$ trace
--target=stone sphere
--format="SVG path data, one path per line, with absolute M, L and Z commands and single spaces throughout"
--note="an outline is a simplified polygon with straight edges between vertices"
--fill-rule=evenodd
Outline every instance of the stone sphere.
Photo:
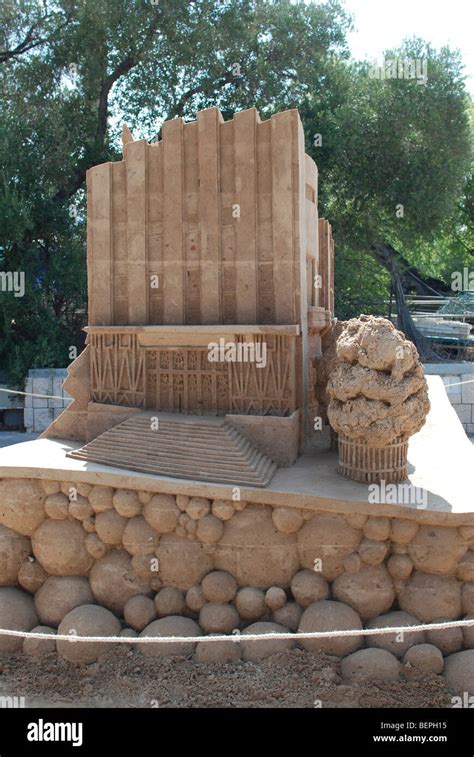
M 198 613 L 206 603 L 206 597 L 205 597 L 201 586 L 197 585 L 190 587 L 186 593 L 186 604 L 189 609 L 194 612 Z
M 98 513 L 95 520 L 96 533 L 103 543 L 109 545 L 118 545 L 122 542 L 123 533 L 127 524 L 127 519 L 119 514 L 114 510 L 106 510 L 106 511 Z
M 199 497 L 191 497 L 188 502 L 186 508 L 186 512 L 193 520 L 197 520 L 206 516 L 210 513 L 211 506 L 209 500 L 205 498 Z
M 154 603 L 152 599 L 144 595 L 135 595 L 125 602 L 124 613 L 124 618 L 126 623 L 133 629 L 137 631 L 141 631 L 156 618 L 156 612 Z
M 24 631 L 29 631 L 38 625 L 38 619 L 36 614 L 32 597 L 16 587 L 0 587 L 0 628 L 9 630 Z M 23 645 L 23 637 L 3 636 L 0 636 L 0 652 L 15 652 L 21 650 Z
M 46 498 L 45 505 L 45 511 L 49 518 L 56 520 L 62 520 L 67 519 L 69 511 L 69 506 L 70 502 L 68 497 L 60 491 L 51 494 Z
M 474 696 L 474 650 L 466 650 L 447 656 L 444 661 L 444 670 L 443 674 L 449 687 L 454 693 L 462 698 L 465 696 Z
M 454 577 L 446 576 L 439 576 L 425 573 L 415 572 L 410 578 L 399 595 L 398 600 L 400 608 L 415 615 L 423 622 L 433 622 L 436 618 L 444 617 L 450 620 L 456 620 L 461 614 L 461 585 Z
M 416 644 L 422 644 L 425 640 L 425 636 L 424 632 L 417 632 L 408 632 L 378 635 L 376 634 L 367 636 L 366 639 L 367 646 L 383 649 L 392 653 L 397 657 L 402 658 L 407 650 L 412 646 Z M 419 625 L 419 621 L 415 616 L 403 611 L 392 611 L 367 621 L 366 629 L 373 629 L 389 627 L 396 627 L 415 626 Z
M 18 575 L 22 564 L 30 553 L 31 548 L 29 539 L 4 526 L 0 526 L 0 585 L 6 586 L 18 584 Z
M 122 540 L 123 545 L 129 554 L 143 556 L 154 552 L 159 542 L 159 536 L 156 531 L 152 528 L 142 516 L 137 516 L 128 520 L 123 533 Z
M 413 564 L 411 560 L 407 555 L 399 554 L 392 554 L 387 563 L 387 568 L 391 577 L 396 580 L 407 580 L 413 571 Z
M 132 518 L 140 514 L 142 509 L 142 506 L 137 494 L 135 491 L 121 490 L 117 490 L 113 496 L 113 505 L 118 514 L 126 518 Z
M 234 606 L 229 604 L 207 603 L 201 610 L 199 616 L 199 624 L 204 631 L 211 634 L 218 633 L 230 633 L 239 626 L 240 619 L 237 611 Z
M 205 544 L 215 544 L 220 540 L 224 532 L 224 525 L 222 521 L 213 515 L 209 514 L 199 519 L 196 530 L 196 535 L 199 540 Z
M 446 656 L 452 654 L 461 650 L 463 646 L 463 629 L 460 627 L 454 627 L 445 629 L 431 630 L 426 632 L 426 642 L 436 647 L 440 650 L 442 654 Z M 444 622 L 449 619 L 444 618 L 434 619 L 434 622 Z
M 235 599 L 235 605 L 241 618 L 250 620 L 259 618 L 266 614 L 267 609 L 265 601 L 265 594 L 263 590 L 252 587 L 246 587 L 239 590 Z
M 23 641 L 23 652 L 30 657 L 41 657 L 52 653 L 56 651 L 56 641 L 52 639 L 45 639 L 25 638 Z M 56 630 L 50 627 L 39 625 L 30 630 L 34 633 L 47 634 L 56 633 Z
M 213 515 L 223 521 L 229 520 L 234 514 L 235 509 L 231 500 L 220 500 L 218 499 L 213 501 L 212 506 L 212 515 Z M 200 644 L 199 647 L 204 647 L 209 645 Z
M 159 576 L 162 580 L 164 585 L 173 586 L 186 592 L 192 586 L 201 582 L 205 575 L 214 568 L 214 560 L 206 551 L 205 547 L 201 543 L 181 538 L 173 534 L 164 534 L 161 538 L 155 554 L 159 560 Z
M 45 516 L 44 506 L 46 497 L 39 481 L 31 479 L 5 479 L 0 482 L 0 501 L 2 505 L 0 509 L 0 524 L 5 526 L 25 536 L 31 536 L 44 520 Z
M 91 533 L 86 536 L 85 542 L 85 546 L 88 553 L 95 559 L 99 559 L 105 556 L 108 550 L 107 546 L 100 538 L 96 533 Z
M 467 546 L 463 541 L 456 528 L 440 526 L 420 526 L 415 537 L 408 547 L 408 553 L 413 562 L 415 569 L 421 572 L 440 575 L 454 575 L 459 562 L 467 550 Z
M 300 511 L 296 509 L 282 507 L 278 507 L 273 510 L 272 516 L 275 527 L 280 531 L 284 533 L 295 533 L 300 529 L 303 524 L 303 517 Z
M 92 564 L 93 560 L 85 548 L 86 533 L 78 521 L 63 521 L 45 520 L 32 535 L 32 547 L 34 555 L 48 574 L 58 576 L 82 576 L 87 575 Z
M 226 639 L 221 641 L 216 641 L 208 643 L 197 643 L 194 658 L 197 662 L 211 664 L 218 664 L 235 663 L 240 661 L 242 656 L 241 643 Z
M 158 617 L 162 617 L 181 614 L 187 609 L 183 592 L 176 588 L 172 587 L 163 587 L 157 594 L 154 600 L 154 604 Z
M 91 517 L 95 513 L 91 507 L 87 498 L 80 495 L 77 495 L 76 499 L 70 501 L 68 511 L 70 516 L 78 520 L 83 521 Z
M 310 570 L 302 570 L 295 574 L 291 582 L 291 591 L 296 602 L 305 608 L 320 600 L 326 599 L 329 595 L 329 586 L 327 582 L 320 574 Z
M 120 615 L 123 613 L 124 607 L 128 599 L 137 594 L 148 594 L 150 590 L 149 582 L 145 579 L 139 577 L 134 573 L 129 555 L 123 551 L 114 551 L 95 562 L 90 574 L 90 583 L 92 591 L 98 603 Z
M 397 681 L 399 678 L 401 667 L 400 663 L 397 658 L 388 651 L 378 648 L 366 648 L 355 652 L 344 658 L 341 663 L 341 675 L 344 680 L 350 680 L 362 676 L 368 679 L 378 681 Z
M 346 558 L 358 549 L 363 533 L 358 529 L 351 527 L 345 518 L 338 514 L 316 514 L 311 520 L 306 521 L 298 533 L 297 537 L 300 560 L 303 567 L 314 571 L 315 561 L 320 561 L 321 567 L 321 574 L 326 580 L 332 581 L 344 571 L 343 563 Z
M 297 631 L 299 626 L 303 610 L 300 605 L 295 602 L 287 602 L 284 606 L 273 613 L 272 620 L 276 623 L 281 625 L 292 631 Z
M 404 658 L 404 662 L 424 673 L 431 673 L 440 674 L 443 672 L 444 664 L 443 656 L 440 650 L 432 644 L 417 644 L 408 649 Z
M 64 617 L 58 628 L 58 635 L 110 637 L 118 636 L 121 629 L 121 625 L 118 619 L 108 610 L 103 607 L 88 604 L 76 607 Z M 105 652 L 113 646 L 113 642 L 87 642 L 60 640 L 56 641 L 58 654 L 69 662 L 77 664 L 89 664 L 94 662 Z
M 143 508 L 143 514 L 149 525 L 159 533 L 168 534 L 174 531 L 178 523 L 178 519 L 180 512 L 176 504 L 175 496 L 167 494 L 156 494 L 151 499 Z
M 287 600 L 287 596 L 285 591 L 280 587 L 276 586 L 272 586 L 266 591 L 265 596 L 265 602 L 267 606 L 270 610 L 275 611 L 281 608 L 286 604 Z
M 94 603 L 94 598 L 87 578 L 78 576 L 69 577 L 50 576 L 37 592 L 34 599 L 36 612 L 41 623 L 45 625 L 57 627 L 65 616 L 74 608 L 83 605 Z
M 297 632 L 306 633 L 355 629 L 362 630 L 362 623 L 360 618 L 353 608 L 341 602 L 322 600 L 311 605 L 304 611 Z M 299 644 L 309 651 L 321 651 L 331 655 L 344 656 L 349 654 L 363 645 L 363 636 L 355 635 L 353 636 L 339 636 L 322 638 L 300 639 Z
M 204 596 L 208 602 L 219 603 L 224 603 L 231 602 L 234 598 L 237 592 L 237 583 L 234 577 L 230 574 L 224 571 L 212 571 L 203 578 L 201 586 Z
M 178 616 L 170 616 L 151 622 L 141 633 L 139 638 L 148 637 L 198 637 L 203 635 L 201 629 L 196 622 L 189 618 Z M 188 655 L 193 653 L 196 646 L 196 642 L 188 642 L 148 643 L 138 645 L 143 654 L 152 657 L 158 657 L 178 655 Z
M 276 635 L 275 639 L 250 640 L 241 642 L 242 650 L 242 657 L 244 661 L 251 661 L 255 662 L 273 655 L 292 649 L 295 645 L 295 640 L 291 639 L 279 639 Z M 285 627 L 273 622 L 257 622 L 247 627 L 242 633 L 242 637 L 251 634 L 281 634 L 288 633 L 288 629 Z
M 109 487 L 93 486 L 93 487 L 88 496 L 91 505 L 95 513 L 103 512 L 107 510 L 111 510 L 113 507 L 113 498 L 114 490 Z
M 38 561 L 33 558 L 27 558 L 22 564 L 19 570 L 18 577 L 18 582 L 23 589 L 33 594 L 41 587 L 48 577 L 48 575 Z
M 393 583 L 384 565 L 373 566 L 363 566 L 357 574 L 350 574 L 344 573 L 337 577 L 332 586 L 333 597 L 351 606 L 364 619 L 369 619 L 386 612 L 391 608 L 395 598 Z

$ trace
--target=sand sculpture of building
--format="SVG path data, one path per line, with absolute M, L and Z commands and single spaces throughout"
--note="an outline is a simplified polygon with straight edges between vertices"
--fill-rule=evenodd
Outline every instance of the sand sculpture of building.
M 117 448 L 117 437 L 109 430 L 121 424 L 119 435 L 128 434 L 130 441 L 121 463 L 142 471 L 137 445 L 147 447 L 148 441 L 132 438 L 134 429 L 143 436 L 154 413 L 174 413 L 161 428 L 169 432 L 168 449 L 179 422 L 194 416 L 204 416 L 193 428 L 206 448 L 212 448 L 209 429 L 221 428 L 222 441 L 232 428 L 233 454 L 241 456 L 247 448 L 247 463 L 258 466 L 262 454 L 283 466 L 293 463 L 319 410 L 314 390 L 321 333 L 330 328 L 333 318 L 333 244 L 329 222 L 317 217 L 317 166 L 305 152 L 304 134 L 297 110 L 288 110 L 262 122 L 254 108 L 238 113 L 226 122 L 216 107 L 198 112 L 196 121 L 186 124 L 181 117 L 164 123 L 160 142 L 137 140 L 124 128 L 123 160 L 95 166 L 87 172 L 89 320 L 86 349 L 70 367 L 65 387 L 76 400 L 48 429 L 44 435 L 92 443 L 74 454 L 102 462 Z M 208 423 L 209 416 L 217 416 L 223 423 Z M 139 427 L 136 420 L 122 423 L 141 412 Z M 105 432 L 98 446 L 92 441 Z

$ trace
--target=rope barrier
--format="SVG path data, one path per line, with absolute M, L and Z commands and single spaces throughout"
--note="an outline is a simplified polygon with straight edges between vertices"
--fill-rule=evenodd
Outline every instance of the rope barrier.
M 253 634 L 245 634 L 238 631 L 231 634 L 214 634 L 206 636 L 155 636 L 136 637 L 114 636 L 80 636 L 73 634 L 36 633 L 29 631 L 21 631 L 9 629 L 0 629 L 0 636 L 8 636 L 37 639 L 86 643 L 188 643 L 207 643 L 227 641 L 233 642 L 293 639 L 312 639 L 357 636 L 371 636 L 439 630 L 457 627 L 469 627 L 474 626 L 474 618 L 461 620 L 428 623 L 411 626 L 401 626 L 366 629 L 349 629 L 329 631 L 307 632 L 292 632 Z
M 9 389 L 0 388 L 0 392 L 25 396 L 29 396 L 38 398 L 49 399 L 56 399 L 69 402 L 73 401 L 73 398 L 53 395 L 46 395 Z

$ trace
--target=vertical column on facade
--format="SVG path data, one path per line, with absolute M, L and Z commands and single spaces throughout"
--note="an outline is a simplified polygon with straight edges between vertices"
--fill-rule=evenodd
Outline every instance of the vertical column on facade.
M 126 162 L 123 160 L 118 162 L 111 164 L 112 176 L 112 249 L 113 253 L 112 266 L 113 318 L 111 322 L 115 325 L 125 325 L 129 323 L 129 315 L 128 276 L 129 272 L 128 259 L 128 223 Z
M 272 150 L 271 146 L 272 126 L 272 121 L 270 119 L 257 124 L 257 237 L 258 273 L 257 324 L 270 324 L 275 322 L 274 256 L 273 241 L 272 200 Z
M 146 324 L 148 310 L 147 303 L 148 293 L 146 264 L 147 256 L 147 143 L 145 139 L 127 143 L 124 147 L 127 180 L 128 246 L 127 258 L 128 262 L 128 299 L 129 325 Z
M 197 122 L 184 124 L 184 204 L 185 242 L 184 246 L 185 258 L 185 323 L 192 324 L 201 324 L 201 259 L 199 243 L 198 203 L 199 183 L 197 151 L 198 153 L 198 131 Z
M 111 163 L 106 163 L 90 169 L 87 173 L 88 197 L 88 274 L 89 296 L 89 324 L 94 325 L 111 325 L 113 320 L 112 278 L 113 274 L 112 259 L 112 226 L 111 209 L 112 205 L 111 170 Z
M 235 194 L 236 206 L 236 307 L 237 323 L 250 324 L 257 322 L 257 173 L 256 137 L 257 125 L 260 121 L 256 110 L 252 108 L 235 114 L 234 119 Z
M 183 118 L 178 118 L 167 122 L 163 126 L 164 203 L 163 254 L 163 323 L 168 324 L 184 324 L 184 236 L 183 231 L 184 201 Z
M 147 270 L 148 305 L 148 317 L 146 323 L 151 324 L 163 324 L 163 284 L 164 280 L 163 271 L 163 144 L 161 140 L 148 146 L 148 247 Z
M 235 194 L 234 136 L 234 121 L 230 120 L 220 124 L 219 129 L 220 181 L 221 195 L 220 220 L 221 226 L 221 273 L 222 323 L 233 324 L 237 322 L 236 263 L 236 230 L 239 219 L 235 217 L 237 208 L 237 200 Z M 229 364 L 229 382 L 231 375 L 231 369 Z
M 219 126 L 223 121 L 222 116 L 217 108 L 210 108 L 199 112 L 197 116 L 198 126 L 199 197 L 198 203 L 199 211 L 201 261 L 201 319 L 203 324 L 216 324 L 222 322 L 222 303 L 221 299 L 220 274 L 221 259 L 220 250 L 220 218 L 219 207 L 220 203 Z

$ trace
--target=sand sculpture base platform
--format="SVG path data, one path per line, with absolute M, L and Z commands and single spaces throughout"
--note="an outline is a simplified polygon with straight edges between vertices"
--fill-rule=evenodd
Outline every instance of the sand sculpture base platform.
M 79 445 L 46 438 L 0 450 L 0 595 L 0 626 L 28 630 L 40 625 L 66 633 L 73 627 L 79 635 L 117 635 L 123 628 L 146 635 L 197 635 L 215 633 L 314 630 L 425 622 L 459 618 L 474 612 L 474 512 L 470 482 L 473 451 L 437 377 L 429 378 L 432 409 L 426 425 L 409 443 L 409 481 L 395 490 L 351 482 L 337 474 L 337 455 L 322 448 L 300 458 L 292 468 L 278 469 L 266 488 L 202 482 L 151 475 L 88 463 L 65 455 Z M 220 660 L 255 659 L 295 643 L 283 640 L 253 644 L 197 644 L 197 659 Z M 396 644 L 392 637 L 380 636 L 369 643 L 360 637 L 306 641 L 306 647 L 344 656 L 363 646 L 387 646 L 398 659 L 408 647 Z M 58 651 L 72 662 L 91 662 L 103 650 L 94 645 L 58 643 Z M 196 644 L 147 645 L 148 654 L 191 653 Z M 1 637 L 0 651 L 21 649 L 23 640 Z M 472 638 L 460 633 L 459 649 L 473 646 Z M 421 643 L 425 634 L 414 634 L 408 646 Z M 447 654 L 440 637 L 439 650 Z

